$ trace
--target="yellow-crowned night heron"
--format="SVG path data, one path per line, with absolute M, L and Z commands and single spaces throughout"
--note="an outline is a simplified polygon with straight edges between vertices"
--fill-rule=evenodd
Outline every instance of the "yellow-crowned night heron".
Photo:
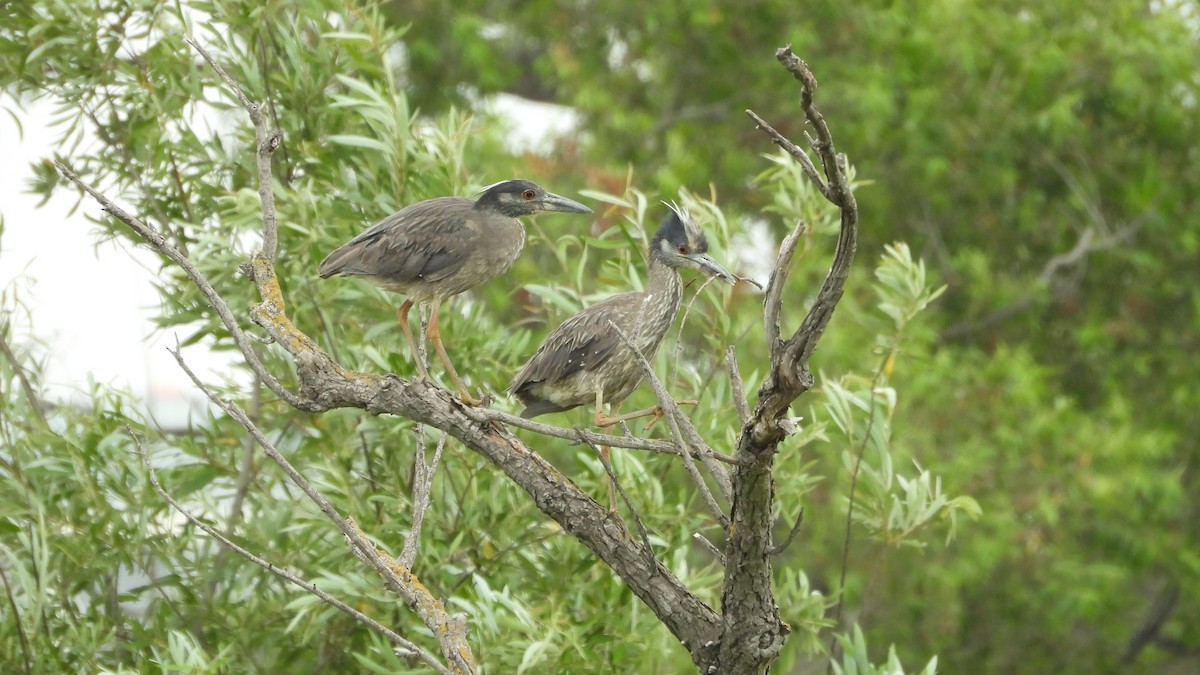
M 437 320 L 440 302 L 504 273 L 513 265 L 525 246 L 525 230 L 518 218 L 543 211 L 591 214 L 592 210 L 577 202 L 548 192 L 527 180 L 507 180 L 485 188 L 475 200 L 463 197 L 440 197 L 412 204 L 385 218 L 327 256 L 318 267 L 321 279 L 337 275 L 359 276 L 388 291 L 409 296 L 398 309 L 398 319 L 408 341 L 421 376 L 428 379 L 428 372 L 420 361 L 407 315 L 415 303 L 426 302 L 432 305 L 428 334 L 465 403 L 478 404 L 462 383 L 442 344 Z
M 649 249 L 649 276 L 646 291 L 619 294 L 587 308 L 567 320 L 551 333 L 532 358 L 517 374 L 508 388 L 526 406 L 520 416 L 527 418 L 595 403 L 594 425 L 606 427 L 626 420 L 661 412 L 656 407 L 616 416 L 605 415 L 602 408 L 606 402 L 614 409 L 633 392 L 643 378 L 643 370 L 636 358 L 608 322 L 620 327 L 646 358 L 651 359 L 675 319 L 682 297 L 681 268 L 696 269 L 732 284 L 737 278 L 708 255 L 706 236 L 682 210 L 674 208 L 652 239 Z M 602 459 L 607 463 L 608 448 L 601 448 Z M 610 483 L 610 507 L 613 501 Z
M 508 389 L 526 406 L 520 416 L 529 418 L 548 413 L 564 411 L 590 403 L 595 403 L 595 426 L 605 427 L 649 412 L 608 417 L 602 410 L 604 403 L 616 406 L 631 394 L 643 378 L 643 371 L 633 354 L 609 325 L 609 321 L 621 328 L 647 359 L 652 357 L 674 321 L 683 295 L 679 268 L 693 268 L 733 284 L 736 278 L 708 255 L 706 237 L 685 213 L 673 210 L 652 239 L 649 252 L 649 280 L 645 291 L 624 293 L 611 297 L 576 314 L 553 331 L 530 360 L 517 374 Z

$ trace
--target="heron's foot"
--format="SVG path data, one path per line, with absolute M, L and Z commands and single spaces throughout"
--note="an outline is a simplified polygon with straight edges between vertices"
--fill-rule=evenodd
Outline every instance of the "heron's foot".
M 665 413 L 661 406 L 656 406 L 651 413 L 650 419 L 644 427 L 643 431 L 650 430 L 658 421 L 664 417 Z M 697 400 L 682 400 L 675 402 L 679 405 L 696 405 L 700 402 Z
M 477 399 L 467 390 L 464 388 L 459 390 L 459 399 L 462 404 L 471 407 L 487 407 L 490 402 L 490 396 L 485 393 L 482 399 Z

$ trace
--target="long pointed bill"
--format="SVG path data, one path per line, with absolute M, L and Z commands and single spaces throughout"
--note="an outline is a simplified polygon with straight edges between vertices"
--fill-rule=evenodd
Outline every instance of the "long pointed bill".
M 736 283 L 737 278 L 707 254 L 698 253 L 687 256 L 696 263 L 699 269 L 710 276 L 714 276 L 727 283 L 732 284 Z
M 588 214 L 593 214 L 592 209 L 578 202 L 552 193 L 546 193 L 544 197 L 540 200 L 540 206 L 541 210 L 571 213 Z

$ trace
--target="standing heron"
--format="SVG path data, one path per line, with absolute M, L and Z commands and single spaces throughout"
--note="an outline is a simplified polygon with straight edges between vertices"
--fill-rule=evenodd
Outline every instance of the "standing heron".
M 438 309 L 441 302 L 510 270 L 525 246 L 526 234 L 519 217 L 542 211 L 591 214 L 593 210 L 573 200 L 549 192 L 527 180 L 507 180 L 485 188 L 475 200 L 463 197 L 441 197 L 414 203 L 387 217 L 328 255 L 319 265 L 319 277 L 326 278 L 337 275 L 358 276 L 387 291 L 408 296 L 397 310 L 398 319 L 409 343 L 421 377 L 428 379 L 428 371 L 419 358 L 408 316 L 414 303 L 432 304 L 428 335 L 466 404 L 476 405 L 480 403 L 469 394 L 447 354 L 439 332 Z
M 736 278 L 707 254 L 708 247 L 705 235 L 685 212 L 672 207 L 672 212 L 661 224 L 649 247 L 649 276 L 646 290 L 618 294 L 585 309 L 556 328 L 514 378 L 507 390 L 526 406 L 520 415 L 526 419 L 594 403 L 594 425 L 603 428 L 631 419 L 661 412 L 658 406 L 616 416 L 605 415 L 603 407 L 606 402 L 614 409 L 635 390 L 643 378 L 643 370 L 635 355 L 609 323 L 618 326 L 645 357 L 651 360 L 676 317 L 682 298 L 682 285 L 679 270 L 685 268 L 695 269 L 733 284 Z M 608 448 L 601 448 L 602 461 L 608 462 Z M 610 507 L 615 505 L 610 483 Z

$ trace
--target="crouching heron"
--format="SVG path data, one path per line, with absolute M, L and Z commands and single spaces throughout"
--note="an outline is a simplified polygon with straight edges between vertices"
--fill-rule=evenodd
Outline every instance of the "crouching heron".
M 585 309 L 567 320 L 552 332 L 530 360 L 519 371 L 507 389 L 526 406 L 520 416 L 528 418 L 594 404 L 594 425 L 603 428 L 631 419 L 661 413 L 657 407 L 611 416 L 603 412 L 606 402 L 615 410 L 634 391 L 643 378 L 643 369 L 635 355 L 612 327 L 617 325 L 645 357 L 651 359 L 674 321 L 680 306 L 683 289 L 679 269 L 691 268 L 733 284 L 737 278 L 707 254 L 708 245 L 704 234 L 684 211 L 675 208 L 662 223 L 649 246 L 649 272 L 646 291 L 621 293 Z M 608 462 L 609 448 L 601 448 L 601 460 Z M 614 501 L 610 484 L 610 507 Z

